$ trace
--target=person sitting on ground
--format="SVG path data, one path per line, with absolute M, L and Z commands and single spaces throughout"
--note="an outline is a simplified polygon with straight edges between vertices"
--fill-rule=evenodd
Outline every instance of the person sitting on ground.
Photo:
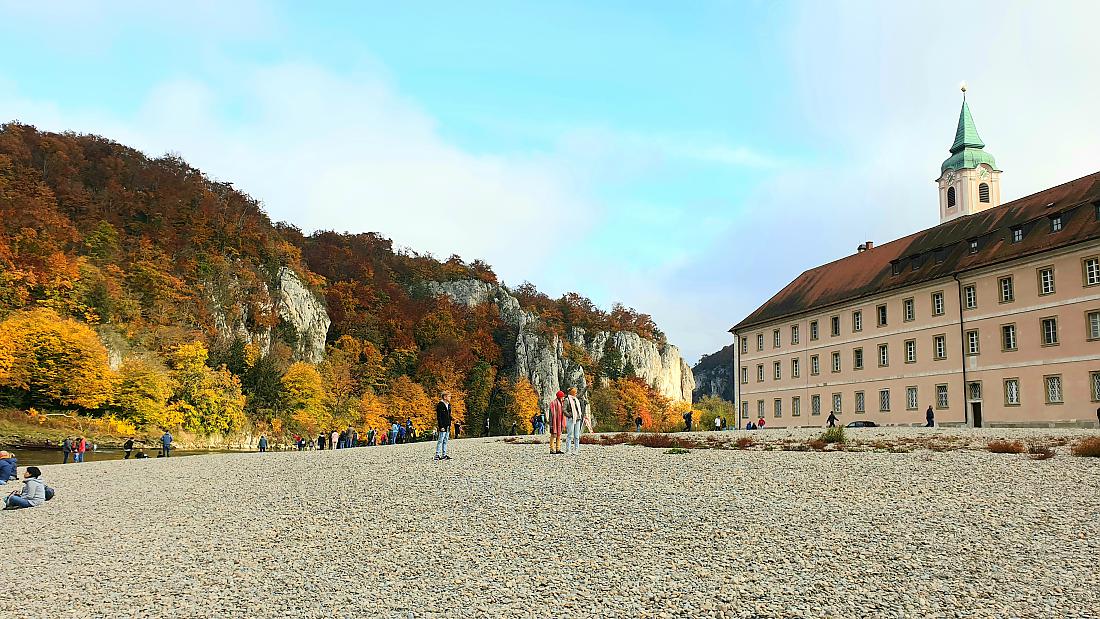
M 0 484 L 4 484 L 11 480 L 17 479 L 17 460 L 12 452 L 4 451 L 0 451 Z
M 4 499 L 4 509 L 16 509 L 40 506 L 46 499 L 46 486 L 40 478 L 41 472 L 38 467 L 30 466 L 25 469 L 24 478 L 24 486 L 18 494 L 13 493 Z

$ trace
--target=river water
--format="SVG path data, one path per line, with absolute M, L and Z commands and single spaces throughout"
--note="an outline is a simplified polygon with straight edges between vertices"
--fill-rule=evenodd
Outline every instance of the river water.
M 58 449 L 31 449 L 9 448 L 5 450 L 14 453 L 20 467 L 53 464 L 62 464 L 63 452 Z M 120 449 L 110 449 L 100 448 L 94 452 L 89 449 L 85 454 L 84 461 L 88 462 L 114 460 L 123 460 L 124 452 Z M 183 456 L 206 455 L 220 453 L 231 453 L 224 451 L 194 450 L 185 450 L 173 449 L 171 453 L 172 457 Z M 157 457 L 160 449 L 145 449 L 144 452 L 151 458 Z M 131 458 L 139 453 L 136 448 Z M 71 454 L 68 462 L 72 463 Z

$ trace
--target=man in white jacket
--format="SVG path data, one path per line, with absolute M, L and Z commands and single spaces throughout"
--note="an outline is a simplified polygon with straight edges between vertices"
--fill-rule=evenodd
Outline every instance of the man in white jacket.
M 45 484 L 40 478 L 41 472 L 38 467 L 31 466 L 26 468 L 24 475 L 24 486 L 20 493 L 8 496 L 5 500 L 4 509 L 15 509 L 40 506 L 46 499 Z

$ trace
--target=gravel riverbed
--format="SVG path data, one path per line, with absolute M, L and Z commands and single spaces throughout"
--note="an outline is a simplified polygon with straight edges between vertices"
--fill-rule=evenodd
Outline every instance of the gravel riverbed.
M 58 498 L 39 508 L 1 513 L 8 537 L 8 585 L 0 590 L 0 612 L 19 617 L 927 617 L 1100 617 L 1100 459 L 1071 457 L 1064 447 L 1049 461 L 980 451 L 838 452 L 695 450 L 682 455 L 636 446 L 585 446 L 579 456 L 550 456 L 545 445 L 510 444 L 494 438 L 452 441 L 454 460 L 433 462 L 428 444 L 298 453 L 236 454 L 42 467 Z M 978 443 L 994 436 L 1038 440 L 1096 435 L 1095 431 L 1018 430 L 1002 431 L 890 429 L 889 437 L 958 435 Z

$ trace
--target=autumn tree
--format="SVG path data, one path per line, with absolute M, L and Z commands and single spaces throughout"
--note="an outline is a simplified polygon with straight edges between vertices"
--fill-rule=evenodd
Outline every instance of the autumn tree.
M 358 423 L 364 432 L 370 429 L 374 429 L 383 432 L 390 427 L 392 420 L 387 419 L 387 410 L 384 401 L 369 390 L 363 394 L 358 403 Z
M 25 404 L 43 404 L 95 409 L 106 403 L 112 394 L 112 376 L 108 366 L 106 350 L 94 332 L 86 325 L 70 319 L 61 318 L 55 311 L 45 309 L 14 313 L 0 324 L 0 333 L 4 334 L 7 352 L 0 360 L 0 385 L 20 395 Z
M 472 429 L 471 434 L 479 432 L 484 428 L 487 417 L 489 413 L 490 399 L 493 392 L 496 376 L 496 368 L 485 361 L 478 361 L 469 373 L 466 385 L 466 422 Z
M 527 378 L 523 377 L 513 380 L 501 377 L 498 387 L 501 394 L 501 426 L 504 432 L 510 432 L 512 425 L 515 424 L 518 433 L 530 433 L 532 426 L 532 418 L 540 413 L 540 407 L 538 395 Z
M 321 376 L 314 366 L 303 362 L 296 362 L 289 367 L 282 378 L 283 403 L 282 411 L 294 424 L 298 428 L 311 434 L 323 428 L 332 418 L 326 411 L 326 395 Z
M 125 360 L 119 369 L 119 378 L 114 401 L 114 405 L 118 408 L 121 418 L 132 422 L 139 426 L 174 427 L 179 425 L 183 420 L 169 418 L 167 405 L 173 391 L 171 380 L 166 369 L 156 361 L 139 357 L 130 357 Z
M 716 396 L 706 396 L 693 406 L 697 412 L 696 419 L 696 423 L 700 429 L 709 430 L 714 428 L 714 420 L 717 418 L 724 418 L 733 427 L 737 426 L 736 410 L 733 403 Z
M 169 408 L 169 414 L 178 416 L 184 428 L 201 435 L 225 433 L 243 426 L 245 400 L 238 378 L 223 367 L 216 370 L 209 368 L 206 364 L 208 353 L 206 346 L 200 342 L 179 345 L 171 355 L 172 378 L 176 387 Z
M 417 432 L 429 431 L 436 423 L 434 404 L 425 392 L 423 387 L 406 376 L 400 376 L 392 381 L 389 392 L 384 399 L 387 418 L 402 424 L 407 420 L 411 419 Z

